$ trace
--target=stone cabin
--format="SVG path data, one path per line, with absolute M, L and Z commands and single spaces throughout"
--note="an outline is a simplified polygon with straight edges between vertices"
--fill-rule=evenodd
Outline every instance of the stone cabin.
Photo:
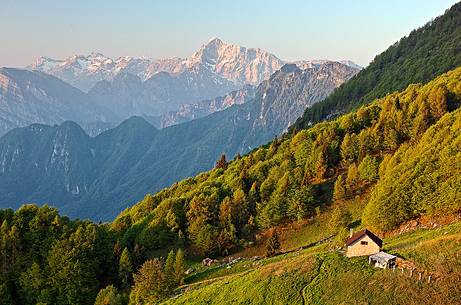
M 375 254 L 379 252 L 382 246 L 382 240 L 370 231 L 368 229 L 364 229 L 355 233 L 350 235 L 349 239 L 347 239 L 346 244 L 347 249 L 346 250 L 346 256 L 349 257 L 362 256 Z

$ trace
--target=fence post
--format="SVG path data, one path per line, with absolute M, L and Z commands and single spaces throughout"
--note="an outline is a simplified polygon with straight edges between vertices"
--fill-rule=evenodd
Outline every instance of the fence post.
M 422 279 L 422 274 L 423 273 L 419 272 L 419 281 L 423 280 Z
M 412 277 L 413 271 L 413 269 L 411 269 L 410 272 L 410 277 Z
M 431 283 L 431 275 L 429 275 L 428 278 L 428 283 Z

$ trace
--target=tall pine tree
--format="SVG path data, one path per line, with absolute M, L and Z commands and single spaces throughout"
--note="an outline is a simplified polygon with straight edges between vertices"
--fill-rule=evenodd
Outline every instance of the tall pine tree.
M 130 254 L 127 248 L 125 247 L 120 257 L 119 264 L 119 275 L 120 283 L 122 288 L 129 288 L 131 283 L 131 279 L 133 271 L 132 263 Z

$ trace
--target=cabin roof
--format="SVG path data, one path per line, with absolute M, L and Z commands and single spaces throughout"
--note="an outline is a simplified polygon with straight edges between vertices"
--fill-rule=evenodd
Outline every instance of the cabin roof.
M 396 256 L 392 255 L 382 251 L 379 252 L 375 254 L 371 255 L 370 254 L 370 259 L 374 260 L 375 261 L 379 261 L 377 262 L 383 263 L 388 262 L 388 261 L 396 258 Z
M 348 246 L 354 243 L 358 240 L 362 238 L 363 236 L 367 236 L 371 239 L 380 247 L 382 246 L 382 240 L 377 236 L 367 229 L 366 229 L 359 231 L 354 234 L 348 239 L 347 238 L 346 245 Z

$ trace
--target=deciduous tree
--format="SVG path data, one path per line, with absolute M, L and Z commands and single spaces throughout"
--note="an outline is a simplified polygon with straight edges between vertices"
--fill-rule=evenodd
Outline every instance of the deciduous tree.
M 155 304 L 169 293 L 169 288 L 164 270 L 164 267 L 162 261 L 158 259 L 152 259 L 145 262 L 133 277 L 134 277 L 134 283 L 130 295 L 130 304 L 134 305 L 143 304 Z

